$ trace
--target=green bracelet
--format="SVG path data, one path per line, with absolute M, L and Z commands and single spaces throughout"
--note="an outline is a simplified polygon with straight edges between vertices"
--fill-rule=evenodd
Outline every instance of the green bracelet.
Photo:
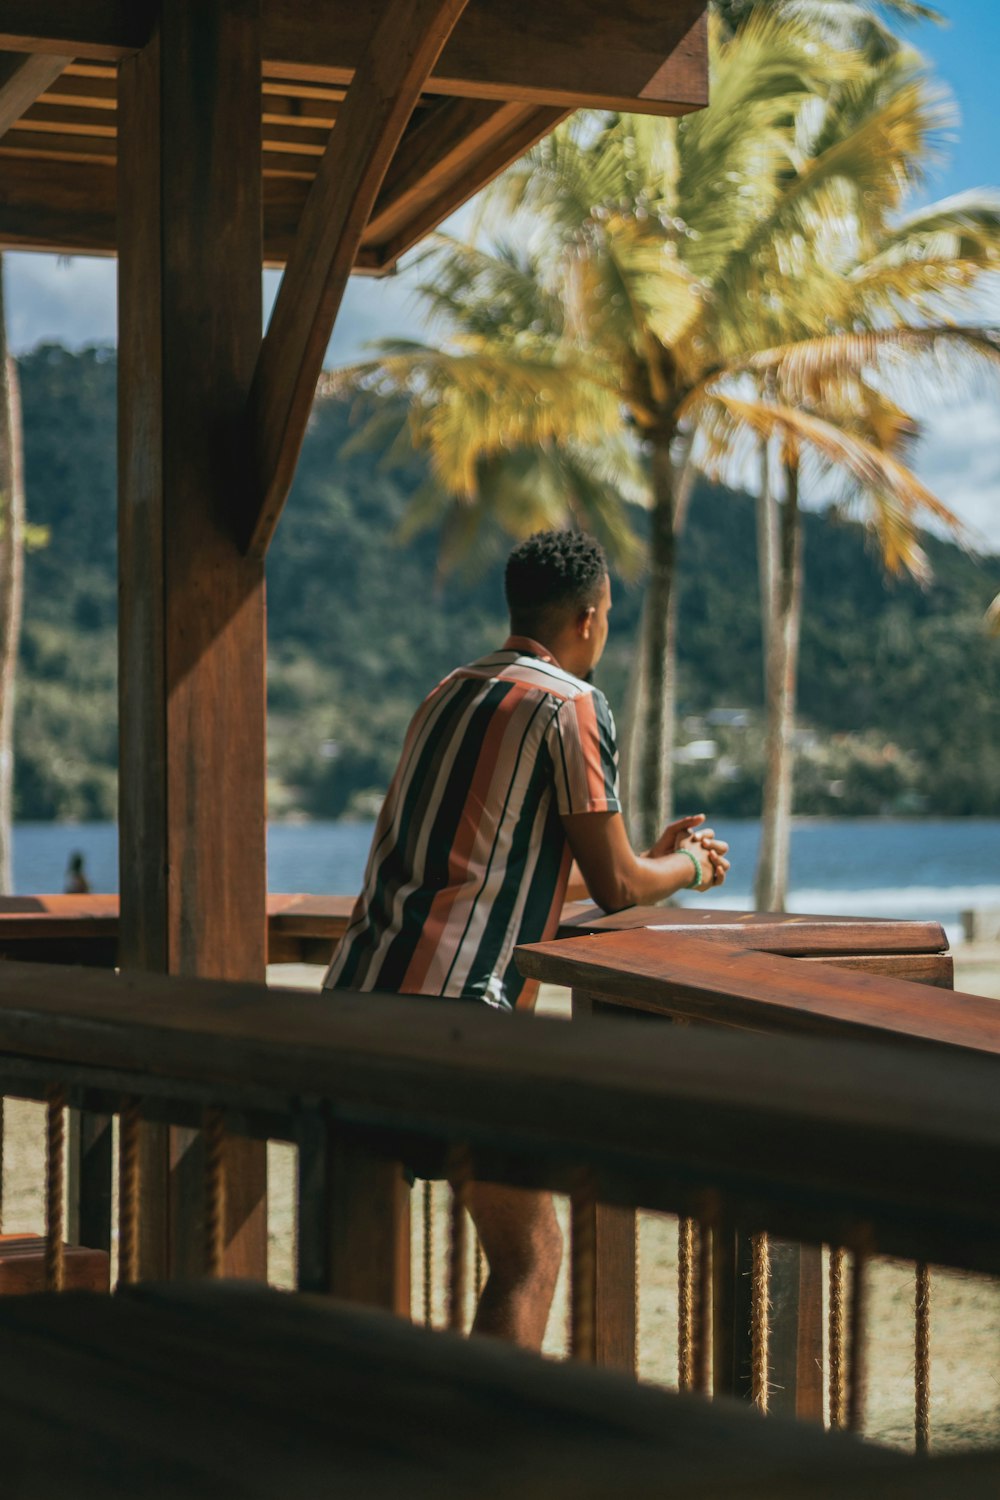
M 674 851 L 683 855 L 689 859 L 694 867 L 695 875 L 694 879 L 688 885 L 687 889 L 696 889 L 701 887 L 702 881 L 702 872 L 700 864 L 695 855 L 691 851 L 684 849 Z

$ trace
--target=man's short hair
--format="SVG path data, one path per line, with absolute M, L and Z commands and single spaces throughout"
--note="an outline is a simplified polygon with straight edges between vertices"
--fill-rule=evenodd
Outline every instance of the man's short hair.
M 598 603 L 608 571 L 606 556 L 599 543 L 587 533 L 565 530 L 535 533 L 513 549 L 506 566 L 505 591 L 514 633 L 528 634 L 562 614 L 584 610 Z

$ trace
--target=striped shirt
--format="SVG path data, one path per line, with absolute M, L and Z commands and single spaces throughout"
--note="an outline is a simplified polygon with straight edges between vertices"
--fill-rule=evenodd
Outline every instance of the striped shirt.
M 478 999 L 504 1010 L 513 1009 L 525 984 L 512 960 L 515 946 L 554 937 L 566 891 L 571 859 L 561 815 L 619 811 L 618 759 L 613 718 L 603 693 L 560 668 L 543 647 L 525 637 L 511 637 L 501 650 L 451 673 L 422 703 L 408 729 L 402 755 L 377 821 L 363 886 L 348 927 L 324 979 L 324 987 Z

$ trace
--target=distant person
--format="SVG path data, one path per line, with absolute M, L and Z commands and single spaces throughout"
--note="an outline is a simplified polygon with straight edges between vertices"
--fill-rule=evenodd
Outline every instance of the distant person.
M 513 957 L 516 946 L 554 937 L 566 894 L 590 897 L 607 910 L 658 901 L 686 887 L 702 891 L 723 884 L 729 867 L 727 844 L 714 838 L 700 813 L 671 823 L 645 854 L 633 851 L 621 812 L 615 730 L 608 703 L 589 678 L 605 647 L 612 596 L 604 552 L 591 536 L 569 531 L 537 534 L 513 549 L 505 577 L 511 634 L 500 648 L 450 674 L 417 709 L 377 824 L 362 893 L 324 980 L 324 988 L 454 998 L 510 1012 L 532 1002 Z M 550 1194 L 474 1181 L 466 1198 L 490 1267 L 473 1328 L 534 1348 L 541 1346 L 563 1247 Z
M 88 894 L 92 890 L 85 869 L 84 855 L 78 851 L 70 855 L 65 879 L 64 892 L 68 894 Z

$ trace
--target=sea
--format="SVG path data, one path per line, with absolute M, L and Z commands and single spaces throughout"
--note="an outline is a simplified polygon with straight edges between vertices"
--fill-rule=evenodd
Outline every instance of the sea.
M 963 941 L 962 911 L 1000 907 L 1000 819 L 844 819 L 796 819 L 791 836 L 789 912 L 937 920 L 943 924 L 953 946 Z M 371 838 L 371 822 L 272 823 L 268 830 L 268 883 L 270 891 L 348 895 L 358 890 Z M 61 892 L 70 853 L 82 852 L 93 891 L 118 891 L 117 832 L 113 823 L 18 823 L 13 830 L 13 874 L 16 895 Z M 719 819 L 713 826 L 731 845 L 732 870 L 725 887 L 708 895 L 679 898 L 731 909 L 749 909 L 759 834 L 758 820 Z

